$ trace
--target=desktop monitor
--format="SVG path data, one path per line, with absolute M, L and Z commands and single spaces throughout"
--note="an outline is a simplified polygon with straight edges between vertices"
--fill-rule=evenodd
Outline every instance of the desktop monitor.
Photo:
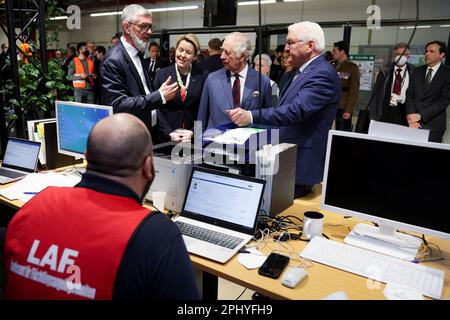
M 77 158 L 82 158 L 87 147 L 87 138 L 92 128 L 97 122 L 113 113 L 112 107 L 92 104 L 78 103 L 74 102 L 56 101 L 55 106 L 56 113 L 57 133 L 58 152 L 64 154 L 73 156 Z
M 321 208 L 341 214 L 368 220 L 379 225 L 379 229 L 365 224 L 358 225 L 348 237 L 346 242 L 396 256 L 392 251 L 408 248 L 409 253 L 418 251 L 415 247 L 421 243 L 416 237 L 411 237 L 395 231 L 398 229 L 450 239 L 450 225 L 448 216 L 450 205 L 450 145 L 426 142 L 409 141 L 347 132 L 340 132 L 331 130 L 329 134 L 325 166 Z

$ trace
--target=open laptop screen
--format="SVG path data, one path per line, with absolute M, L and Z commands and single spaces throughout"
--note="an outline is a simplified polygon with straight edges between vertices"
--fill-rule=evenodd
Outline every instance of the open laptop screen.
M 28 172 L 34 172 L 37 164 L 38 156 L 40 148 L 40 142 L 11 138 L 9 138 L 4 158 L 2 164 L 3 167 L 11 168 L 21 170 Z
M 244 176 L 240 176 L 223 172 L 198 167 L 194 167 L 193 170 L 184 205 L 183 215 L 192 218 L 225 227 L 233 226 L 239 226 L 242 232 L 253 232 L 256 225 L 265 183 L 265 181 Z

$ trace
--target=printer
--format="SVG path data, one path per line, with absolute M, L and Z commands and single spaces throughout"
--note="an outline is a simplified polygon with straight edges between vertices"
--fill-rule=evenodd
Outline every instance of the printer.
M 256 151 L 255 177 L 261 179 L 266 180 L 266 186 L 262 201 L 261 208 L 264 214 L 274 217 L 289 207 L 293 204 L 295 189 L 297 149 L 296 144 L 282 143 L 277 145 L 266 145 L 260 150 Z
M 201 163 L 201 154 L 194 154 L 190 146 L 186 147 L 189 149 L 187 153 L 185 148 L 181 147 L 174 156 L 174 152 L 176 144 L 172 142 L 168 142 L 159 145 L 155 145 L 153 151 L 153 162 L 155 173 L 155 177 L 149 191 L 145 197 L 146 200 L 152 201 L 152 193 L 158 191 L 166 192 L 165 203 L 165 208 L 176 212 L 180 212 L 182 208 L 189 180 L 194 162 Z
M 252 128 L 241 128 L 230 131 L 226 131 L 222 136 L 204 139 L 203 142 L 203 166 L 236 174 L 250 176 L 266 180 L 266 186 L 261 206 L 262 213 L 273 217 L 285 210 L 293 204 L 295 188 L 297 150 L 297 144 L 284 143 L 278 144 L 279 138 L 277 128 L 268 128 L 270 127 L 258 128 L 254 127 Z M 215 130 L 220 133 L 227 129 L 221 128 Z M 211 143 L 205 145 L 205 140 Z M 236 133 L 235 137 L 229 134 Z M 242 140 L 237 142 L 238 138 Z

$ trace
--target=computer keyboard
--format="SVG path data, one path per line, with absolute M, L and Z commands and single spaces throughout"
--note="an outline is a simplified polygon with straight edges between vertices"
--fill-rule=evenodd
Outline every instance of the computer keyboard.
M 410 262 L 352 246 L 318 237 L 314 237 L 301 253 L 300 256 L 307 259 L 378 281 L 385 283 L 395 283 L 408 286 L 416 289 L 424 295 L 436 299 L 440 299 L 442 294 L 445 274 L 443 271 Z
M 187 236 L 201 240 L 224 247 L 231 249 L 233 249 L 241 243 L 243 239 L 236 237 L 230 236 L 223 233 L 218 232 L 209 230 L 208 229 L 185 223 L 184 222 L 176 221 L 176 225 L 178 226 L 180 230 L 183 235 Z
M 15 178 L 20 177 L 25 175 L 24 173 L 13 171 L 2 168 L 0 168 L 0 176 L 3 176 L 11 178 Z

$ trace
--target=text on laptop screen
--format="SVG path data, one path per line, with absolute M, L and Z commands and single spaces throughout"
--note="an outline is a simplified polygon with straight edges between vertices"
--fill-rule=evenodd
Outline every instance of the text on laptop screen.
M 3 165 L 7 166 L 11 166 L 23 168 L 29 170 L 34 170 L 36 166 L 36 162 L 38 158 L 39 149 L 41 145 L 31 141 L 23 140 L 9 139 L 3 162 Z
M 101 106 L 61 102 L 57 102 L 57 124 L 58 134 L 59 152 L 82 157 L 87 147 L 87 140 L 92 127 L 100 120 L 112 114 L 112 107 L 111 109 Z
M 207 172 L 196 171 L 194 168 L 191 182 L 186 199 L 184 210 L 196 214 L 251 228 L 253 227 L 259 206 L 263 185 L 262 183 L 250 181 L 237 177 L 235 178 Z

